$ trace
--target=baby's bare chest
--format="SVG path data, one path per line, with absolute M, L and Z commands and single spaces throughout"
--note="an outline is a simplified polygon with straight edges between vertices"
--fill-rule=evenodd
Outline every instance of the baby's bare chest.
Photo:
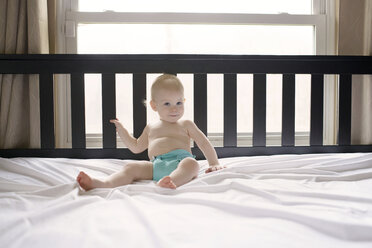
M 156 125 L 152 127 L 151 127 L 149 131 L 148 136 L 150 140 L 160 138 L 164 138 L 168 137 L 175 138 L 184 139 L 189 137 L 187 130 L 183 127 L 179 125 Z

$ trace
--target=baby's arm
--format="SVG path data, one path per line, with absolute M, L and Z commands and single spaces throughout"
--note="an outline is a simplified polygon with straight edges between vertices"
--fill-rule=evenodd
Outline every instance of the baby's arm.
M 147 131 L 148 127 L 146 126 L 143 132 L 139 138 L 137 139 L 130 135 L 126 128 L 124 128 L 124 127 L 118 119 L 114 119 L 109 121 L 114 124 L 115 124 L 116 128 L 117 131 L 120 137 L 123 142 L 128 148 L 128 149 L 134 153 L 140 153 L 147 149 L 148 145 L 148 135 Z
M 208 139 L 201 130 L 197 127 L 195 123 L 191 121 L 185 121 L 185 125 L 188 131 L 190 136 L 196 143 L 203 153 L 207 160 L 210 167 L 206 170 L 207 173 L 210 172 L 224 168 L 226 168 L 224 166 L 220 166 L 219 163 L 216 151 Z

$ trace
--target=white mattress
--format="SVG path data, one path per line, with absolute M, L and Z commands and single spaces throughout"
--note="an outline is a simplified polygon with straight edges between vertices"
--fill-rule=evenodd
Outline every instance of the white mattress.
M 292 155 L 283 155 L 259 157 L 243 157 L 219 159 L 228 168 L 222 171 L 205 174 L 206 161 L 200 161 L 201 167 L 199 178 L 175 190 L 159 188 L 151 181 L 141 181 L 134 184 L 113 189 L 97 189 L 87 192 L 82 191 L 76 184 L 75 179 L 79 171 L 83 170 L 93 176 L 104 177 L 118 170 L 129 162 L 124 160 L 96 160 L 28 158 L 0 159 L 0 247 L 267 247 L 372 247 L 372 154 L 352 154 Z

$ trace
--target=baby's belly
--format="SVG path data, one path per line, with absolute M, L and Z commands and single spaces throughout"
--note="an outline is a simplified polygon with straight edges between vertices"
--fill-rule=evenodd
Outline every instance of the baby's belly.
M 148 154 L 150 159 L 152 159 L 152 157 L 167 153 L 173 150 L 179 149 L 183 149 L 188 151 L 191 152 L 189 140 L 182 140 L 170 138 L 166 137 L 168 138 L 159 138 L 155 140 L 151 141 L 149 141 Z

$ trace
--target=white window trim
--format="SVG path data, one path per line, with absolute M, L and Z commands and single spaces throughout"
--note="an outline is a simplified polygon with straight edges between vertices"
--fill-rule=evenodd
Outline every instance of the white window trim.
M 61 1 L 57 1 L 58 49 L 58 53 L 66 53 L 77 54 L 77 40 L 76 33 L 78 22 L 89 23 L 144 23 L 183 24 L 264 24 L 315 25 L 315 33 L 316 55 L 334 55 L 336 47 L 335 42 L 336 35 L 335 28 L 335 19 L 336 13 L 335 0 L 313 0 L 313 15 L 269 14 L 229 14 L 207 13 L 150 13 L 146 12 L 128 13 L 108 11 L 104 12 L 77 12 L 77 0 L 65 0 Z M 71 128 L 69 88 L 69 84 L 56 84 L 56 91 L 55 107 L 56 115 L 56 147 L 71 147 Z M 328 77 L 325 79 L 324 126 L 324 144 L 332 144 L 336 143 L 337 121 L 336 115 L 337 103 L 336 95 L 337 89 L 336 77 Z M 102 143 L 97 139 L 97 135 L 87 135 L 87 147 L 94 147 Z M 59 75 L 56 80 L 69 82 L 69 77 L 65 75 Z M 281 139 L 277 134 L 272 137 L 268 136 L 268 146 L 272 139 Z M 304 142 L 301 141 L 295 145 L 300 145 Z

